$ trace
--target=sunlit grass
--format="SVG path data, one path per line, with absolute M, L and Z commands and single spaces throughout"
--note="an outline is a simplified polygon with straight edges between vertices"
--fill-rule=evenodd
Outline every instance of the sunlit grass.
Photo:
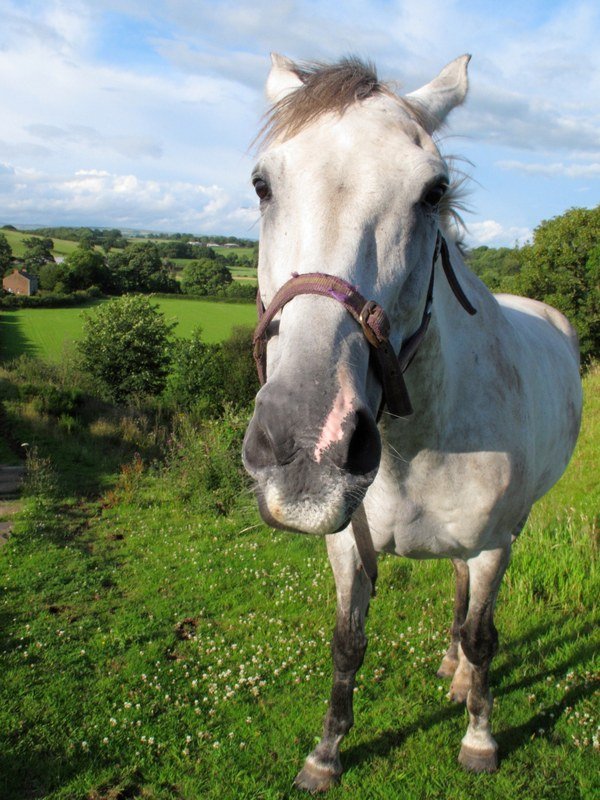
M 330 685 L 329 639 L 335 611 L 335 592 L 322 539 L 274 532 L 259 524 L 251 495 L 242 495 L 232 514 L 216 518 L 198 503 L 180 504 L 174 476 L 167 471 L 127 475 L 99 502 L 67 500 L 49 486 L 44 500 L 43 472 L 37 492 L 44 502 L 30 501 L 13 537 L 0 554 L 1 619 L 0 794 L 3 798 L 47 797 L 53 800 L 139 798 L 269 799 L 298 797 L 291 782 L 319 732 Z M 476 776 L 463 772 L 455 761 L 466 726 L 465 709 L 447 702 L 447 685 L 434 674 L 445 648 L 452 607 L 452 571 L 448 562 L 413 562 L 388 556 L 381 559 L 379 587 L 368 620 L 369 646 L 355 694 L 356 725 L 343 745 L 344 778 L 330 798 L 391 798 L 571 800 L 598 797 L 598 597 L 595 483 L 588 478 L 597 444 L 598 373 L 586 380 L 588 403 L 580 444 L 566 478 L 539 505 L 520 538 L 500 596 L 497 620 L 501 645 L 491 673 L 495 702 L 493 724 L 503 758 L 498 774 Z
M 61 360 L 67 347 L 82 336 L 83 328 L 82 307 L 60 308 L 26 308 L 0 312 L 0 324 L 1 342 L 0 357 L 5 361 L 25 353 L 56 362 Z M 196 300 L 160 297 L 154 299 L 168 320 L 177 322 L 175 335 L 187 338 L 196 327 L 202 327 L 204 341 L 215 342 L 228 338 L 234 325 L 253 325 L 256 321 L 256 311 L 253 303 L 221 303 Z

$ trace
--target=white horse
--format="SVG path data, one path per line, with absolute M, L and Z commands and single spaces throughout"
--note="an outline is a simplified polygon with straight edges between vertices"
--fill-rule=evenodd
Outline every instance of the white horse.
M 560 312 L 540 302 L 506 295 L 496 297 L 467 269 L 452 233 L 452 191 L 449 169 L 433 141 L 433 133 L 466 97 L 468 55 L 452 61 L 431 83 L 402 98 L 378 80 L 372 68 L 350 58 L 333 65 L 300 66 L 275 55 L 266 90 L 273 107 L 262 134 L 262 150 L 252 177 L 262 211 L 259 275 L 262 320 L 256 332 L 257 360 L 264 380 L 244 442 L 244 464 L 255 481 L 261 515 L 272 526 L 325 536 L 337 587 L 337 619 L 333 641 L 334 681 L 322 737 L 297 777 L 295 784 L 311 791 L 327 790 L 342 774 L 339 745 L 353 723 L 352 700 L 355 675 L 366 650 L 365 620 L 376 577 L 376 551 L 417 558 L 452 558 L 458 582 L 450 644 L 438 673 L 452 678 L 450 697 L 467 703 L 469 722 L 459 755 L 461 765 L 477 772 L 497 769 L 497 745 L 490 731 L 491 696 L 487 677 L 498 639 L 493 622 L 494 603 L 515 540 L 533 505 L 561 476 L 573 451 L 580 425 L 581 391 L 576 333 Z

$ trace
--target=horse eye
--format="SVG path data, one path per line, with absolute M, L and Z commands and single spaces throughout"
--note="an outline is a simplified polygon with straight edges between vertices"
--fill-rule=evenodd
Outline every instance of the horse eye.
M 448 188 L 447 184 L 441 183 L 434 186 L 427 191 L 423 198 L 423 203 L 430 207 L 434 208 L 439 204 L 446 193 Z
M 270 189 L 268 185 L 262 178 L 257 178 L 253 181 L 253 185 L 256 193 L 260 200 L 265 200 L 270 194 Z

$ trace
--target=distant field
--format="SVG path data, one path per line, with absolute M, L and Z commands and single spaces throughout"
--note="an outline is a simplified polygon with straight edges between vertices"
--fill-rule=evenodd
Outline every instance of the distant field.
M 82 313 L 92 307 L 85 308 L 30 308 L 0 313 L 0 359 L 9 360 L 25 353 L 53 361 L 59 361 L 68 345 L 81 337 L 83 322 Z M 235 325 L 255 324 L 256 312 L 253 304 L 230 304 L 173 298 L 155 300 L 168 320 L 178 322 L 176 334 L 181 337 L 188 337 L 194 328 L 202 327 L 204 341 L 215 342 L 227 338 Z
M 33 237 L 31 233 L 26 231 L 19 231 L 1 230 L 0 232 L 4 234 L 12 250 L 14 256 L 21 259 L 25 254 L 25 248 L 22 240 Z M 54 256 L 65 257 L 75 250 L 79 246 L 77 242 L 58 239 L 53 238 L 54 245 L 53 252 Z

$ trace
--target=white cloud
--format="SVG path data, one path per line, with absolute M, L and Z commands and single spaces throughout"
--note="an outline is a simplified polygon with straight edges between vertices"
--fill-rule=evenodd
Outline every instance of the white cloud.
M 600 178 L 600 162 L 595 162 L 580 164 L 558 162 L 552 163 L 546 163 L 526 162 L 515 160 L 505 160 L 497 162 L 497 166 L 505 170 L 512 170 L 517 171 L 531 175 L 537 175 L 549 177 L 561 176 L 578 179 L 580 178 L 591 179 Z
M 466 239 L 469 245 L 474 247 L 482 245 L 495 246 L 506 246 L 510 247 L 516 244 L 521 245 L 532 238 L 534 232 L 527 227 L 505 226 L 494 220 L 485 220 L 480 222 L 473 222 L 468 225 Z
M 199 205 L 215 232 L 243 233 L 248 224 L 257 235 L 255 206 L 247 190 L 248 160 L 244 154 L 256 131 L 263 108 L 262 87 L 269 67 L 268 52 L 274 49 L 294 57 L 332 59 L 351 52 L 375 60 L 382 78 L 397 78 L 408 92 L 431 79 L 446 62 L 466 51 L 472 52 L 470 98 L 450 120 L 450 132 L 466 136 L 465 155 L 484 166 L 473 173 L 483 184 L 501 189 L 478 195 L 479 235 L 518 237 L 524 229 L 510 226 L 510 213 L 533 228 L 543 216 L 577 204 L 578 179 L 592 185 L 598 175 L 600 128 L 597 99 L 600 95 L 600 6 L 591 0 L 506 1 L 501 8 L 470 1 L 371 0 L 230 0 L 214 3 L 119 0 L 0 0 L 0 92 L 5 99 L 0 117 L 0 158 L 11 163 L 29 188 L 37 175 L 33 203 L 23 196 L 22 222 L 28 212 L 38 221 L 54 208 L 67 211 L 60 185 L 86 198 L 82 212 L 109 215 L 92 221 L 98 225 L 136 216 L 145 228 L 160 215 L 157 184 L 185 220 L 185 186 L 221 187 L 227 202 L 217 193 Z M 546 176 L 543 201 L 520 206 L 507 200 L 509 170 L 516 186 L 523 176 Z M 94 183 L 112 199 L 129 197 L 129 208 L 93 200 L 84 191 Z M 138 184 L 118 193 L 116 179 L 79 173 L 91 166 L 109 176 L 134 176 Z M 189 217 L 198 220 L 198 195 L 190 191 Z M 501 218 L 504 235 L 487 224 Z M 11 175 L 2 174 L 4 191 Z
M 16 169 L 3 163 L 0 167 L 0 205 L 4 222 L 16 224 L 45 219 L 52 223 L 76 224 L 75 217 L 82 224 L 101 224 L 104 219 L 118 226 L 170 230 L 189 230 L 196 232 L 215 230 L 222 218 L 250 225 L 251 219 L 247 209 L 240 208 L 222 187 L 215 185 L 208 186 L 178 181 L 167 182 L 142 179 L 133 174 L 113 174 L 101 169 L 85 169 L 61 178 L 29 170 Z

